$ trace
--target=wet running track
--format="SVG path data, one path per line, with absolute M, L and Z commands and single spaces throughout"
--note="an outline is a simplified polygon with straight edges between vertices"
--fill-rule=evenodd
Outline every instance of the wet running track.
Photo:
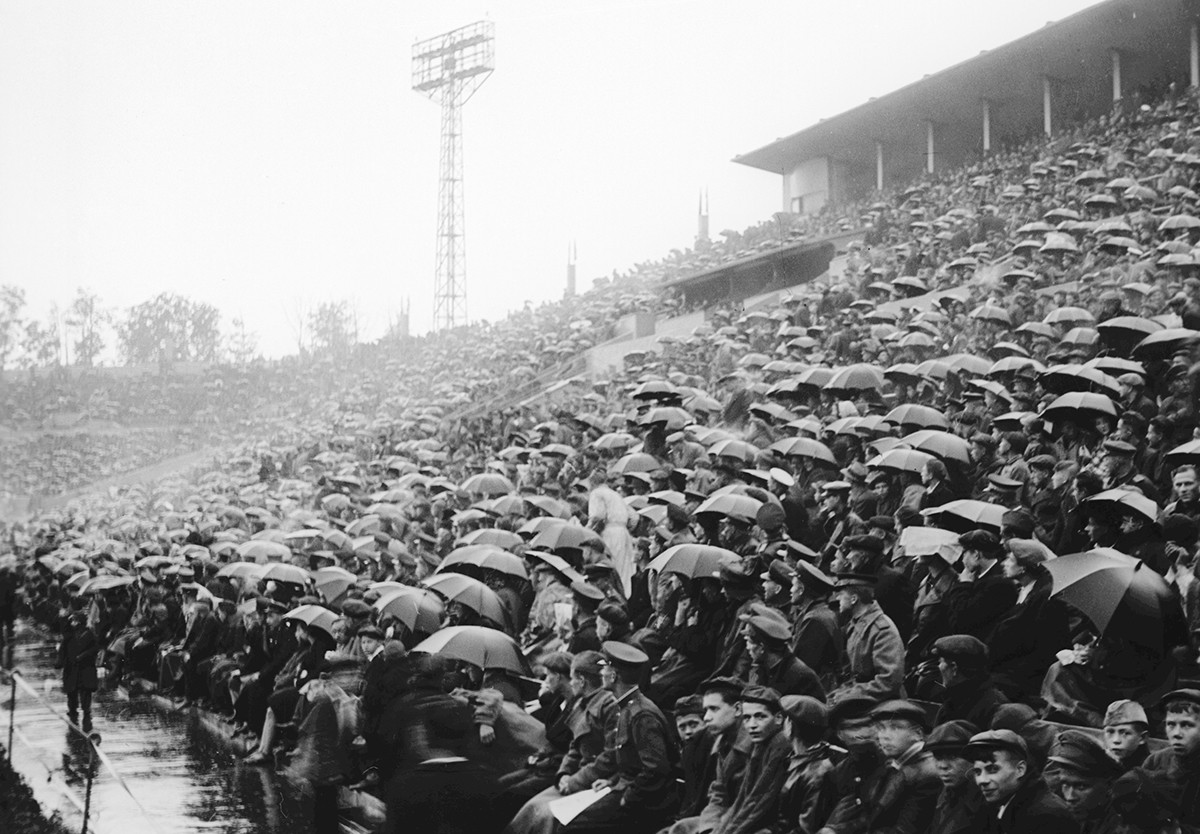
M 188 832 L 294 834 L 312 834 L 311 809 L 295 787 L 267 768 L 245 766 L 210 740 L 194 718 L 184 714 L 165 714 L 145 699 L 122 700 L 118 694 L 102 689 L 93 707 L 94 731 L 102 736 L 100 746 L 137 800 L 133 800 L 102 764 L 96 764 L 88 831 L 106 834 L 184 834 Z M 88 744 L 40 702 L 17 687 L 13 760 L 47 814 L 58 812 L 69 829 L 80 830 L 90 750 Z M 41 631 L 19 621 L 14 650 L 14 667 L 60 716 L 67 713 L 60 671 L 54 668 L 55 646 Z M 9 728 L 9 684 L 0 687 L 0 742 L 7 743 Z

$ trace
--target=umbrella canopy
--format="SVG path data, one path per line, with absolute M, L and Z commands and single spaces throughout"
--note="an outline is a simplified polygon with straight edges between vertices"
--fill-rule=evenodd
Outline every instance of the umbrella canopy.
M 1159 649 L 1163 648 L 1165 627 L 1179 617 L 1174 613 L 1181 605 L 1177 592 L 1159 574 L 1134 557 L 1107 548 L 1062 556 L 1044 563 L 1052 579 L 1051 595 L 1068 602 L 1089 619 L 1102 634 L 1119 635 L 1122 639 Z
M 882 388 L 884 379 L 882 369 L 875 365 L 862 363 L 849 366 L 838 371 L 826 382 L 823 389 L 833 391 L 844 391 L 877 390 Z
M 632 435 L 626 432 L 611 432 L 600 436 L 592 443 L 593 447 L 599 450 L 610 451 L 622 451 L 638 444 L 639 441 Z
M 622 474 L 640 472 L 652 472 L 662 467 L 661 463 L 655 456 L 642 452 L 628 454 L 620 458 L 609 468 L 609 472 L 615 474 Z
M 85 580 L 79 588 L 79 593 L 84 594 L 96 593 L 133 584 L 138 578 L 133 576 L 103 575 Z
M 444 607 L 440 597 L 428 589 L 406 586 L 386 590 L 373 606 L 379 614 L 380 619 L 388 615 L 396 617 L 411 631 L 432 634 L 440 628 Z
M 318 593 L 325 602 L 329 603 L 342 595 L 359 580 L 354 573 L 339 567 L 328 567 L 319 569 L 313 573 L 314 584 Z
M 695 509 L 695 514 L 710 513 L 729 517 L 751 523 L 755 521 L 762 502 L 743 494 L 729 493 L 711 495 Z
M 523 543 L 523 539 L 517 534 L 511 531 L 494 528 L 481 528 L 465 535 L 456 542 L 459 546 L 482 545 L 493 545 L 502 549 L 508 549 Z
M 267 580 L 283 581 L 300 585 L 305 585 L 312 579 L 312 575 L 309 571 L 295 565 L 280 563 L 272 563 L 266 567 L 261 578 Z
M 513 483 L 506 477 L 498 473 L 487 472 L 468 477 L 460 484 L 460 488 L 470 493 L 482 494 L 492 496 L 504 495 L 516 491 Z
M 778 441 L 767 448 L 772 451 L 787 456 L 807 458 L 834 467 L 838 465 L 832 451 L 823 443 L 811 438 L 797 437 Z
M 242 559 L 260 561 L 283 561 L 291 558 L 292 552 L 290 548 L 280 543 L 263 540 L 252 540 L 243 543 L 237 547 L 237 553 Z
M 1012 322 L 1011 316 L 1007 310 L 994 304 L 984 304 L 972 310 L 969 314 L 970 318 L 1002 324 L 1007 326 L 1011 326 Z
M 507 614 L 500 599 L 494 591 L 479 580 L 461 573 L 448 572 L 435 574 L 421 581 L 424 585 L 447 600 L 457 602 L 500 625 L 507 624 Z
M 1062 324 L 1074 326 L 1089 324 L 1095 321 L 1093 314 L 1082 308 L 1069 306 L 1056 308 L 1046 315 L 1043 319 L 1044 324 Z
M 698 544 L 680 544 L 667 549 L 648 564 L 649 569 L 661 573 L 675 573 L 690 578 L 713 578 L 723 564 L 739 562 L 740 558 L 736 553 L 722 548 Z
M 997 360 L 988 371 L 987 376 L 997 377 L 1014 374 L 1026 368 L 1031 368 L 1036 372 L 1044 371 L 1044 366 L 1037 360 L 1023 356 L 1012 355 Z
M 219 576 L 237 578 L 248 578 L 256 581 L 260 580 L 268 565 L 251 562 L 232 562 L 221 567 L 216 574 Z
M 471 664 L 482 669 L 504 669 L 520 675 L 530 676 L 531 671 L 519 645 L 509 636 L 495 629 L 477 626 L 451 626 L 438 631 L 413 647 L 414 652 L 434 654 Z
M 948 430 L 950 424 L 943 413 L 929 406 L 908 403 L 900 405 L 894 408 L 883 417 L 883 421 L 910 431 L 925 429 L 941 429 Z
M 710 455 L 731 458 L 743 463 L 753 461 L 756 457 L 759 450 L 751 444 L 737 439 L 727 439 L 718 441 L 711 446 L 708 451 Z
M 1130 511 L 1138 514 L 1151 523 L 1156 523 L 1159 513 L 1159 507 L 1157 503 L 1142 493 L 1133 490 L 1117 488 L 1106 490 L 1091 496 L 1084 500 L 1088 503 L 1111 507 L 1119 512 Z
M 1059 394 L 1074 391 L 1091 391 L 1104 394 L 1117 400 L 1121 395 L 1119 384 L 1115 378 L 1096 368 L 1082 365 L 1055 365 L 1043 371 L 1039 378 L 1040 383 L 1049 392 Z
M 468 565 L 497 571 L 509 575 L 527 579 L 528 572 L 524 563 L 520 558 L 493 545 L 480 544 L 457 548 L 444 558 L 437 569 L 439 573 L 454 567 Z
M 1193 440 L 1174 448 L 1167 452 L 1166 457 L 1166 462 L 1168 466 L 1174 467 L 1185 463 L 1200 464 L 1200 440 Z
M 1045 416 L 1052 420 L 1060 420 L 1064 419 L 1083 420 L 1093 419 L 1098 416 L 1118 417 L 1118 409 L 1111 398 L 1103 394 L 1084 392 L 1070 392 L 1062 395 L 1055 399 L 1044 411 Z
M 1001 505 L 970 499 L 961 499 L 948 502 L 938 507 L 921 510 L 922 514 L 936 518 L 940 526 L 953 532 L 964 533 L 981 526 L 991 528 L 999 535 L 1002 517 L 1007 510 Z
M 1134 359 L 1142 361 L 1166 358 L 1182 347 L 1190 345 L 1200 339 L 1200 331 L 1184 328 L 1166 328 L 1146 336 L 1133 348 L 1132 355 Z
M 283 619 L 303 623 L 308 627 L 322 630 L 332 638 L 333 625 L 337 618 L 333 612 L 326 608 L 316 605 L 302 605 L 286 613 Z
M 908 435 L 901 439 L 902 443 L 910 448 L 931 454 L 944 461 L 954 461 L 964 464 L 970 464 L 970 450 L 969 443 L 964 439 L 953 434 L 939 430 L 922 430 Z
M 894 448 L 866 462 L 867 467 L 919 474 L 929 462 L 936 459 L 934 455 L 913 449 L 901 448 Z
M 555 554 L 543 551 L 528 550 L 525 554 L 526 558 L 541 562 L 549 566 L 559 573 L 569 583 L 578 580 L 584 580 L 585 576 L 574 568 L 563 558 Z

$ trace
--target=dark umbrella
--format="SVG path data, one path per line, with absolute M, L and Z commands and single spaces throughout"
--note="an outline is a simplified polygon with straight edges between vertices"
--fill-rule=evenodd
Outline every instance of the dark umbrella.
M 695 514 L 709 513 L 728 517 L 748 522 L 754 522 L 763 503 L 747 495 L 732 493 L 724 493 L 710 496 L 696 508 Z
M 459 487 L 470 493 L 477 493 L 494 496 L 509 494 L 515 491 L 515 485 L 506 477 L 497 473 L 483 473 L 467 477 Z
M 381 618 L 385 615 L 395 616 L 411 631 L 418 631 L 431 634 L 439 630 L 444 610 L 443 603 L 438 595 L 426 589 L 411 587 L 386 591 L 373 605 Z
M 504 633 L 495 629 L 477 626 L 451 626 L 436 632 L 415 646 L 412 651 L 438 655 L 469 663 L 482 669 L 505 669 L 520 675 L 530 675 L 531 671 L 516 641 Z
M 445 572 L 453 567 L 466 565 L 493 570 L 512 576 L 528 580 L 528 571 L 523 561 L 518 557 L 494 545 L 478 544 L 458 548 L 446 556 L 437 568 L 437 573 Z
M 1133 348 L 1132 354 L 1133 358 L 1143 361 L 1164 358 L 1171 355 L 1182 347 L 1190 345 L 1200 339 L 1200 331 L 1184 328 L 1167 328 L 1148 335 Z
M 1055 365 L 1043 371 L 1039 378 L 1042 387 L 1049 392 L 1058 394 L 1076 391 L 1091 391 L 1104 394 L 1115 399 L 1120 397 L 1120 388 L 1116 379 L 1096 368 L 1082 365 Z
M 991 528 L 998 534 L 1000 530 L 1002 517 L 1007 510 L 1001 505 L 970 499 L 961 499 L 946 503 L 938 507 L 922 510 L 922 514 L 936 517 L 939 525 L 954 532 L 965 533 L 982 526 Z
M 831 450 L 823 443 L 811 438 L 797 437 L 778 441 L 767 448 L 772 451 L 785 456 L 806 458 L 832 466 L 837 466 L 837 462 Z
M 1089 619 L 1102 634 L 1116 635 L 1125 640 L 1159 649 L 1164 643 L 1164 628 L 1174 616 L 1174 610 L 1180 606 L 1178 595 L 1165 579 L 1137 558 L 1106 548 L 1082 553 L 1071 554 L 1047 561 L 1045 566 L 1052 578 L 1052 594 L 1071 604 Z
M 657 458 L 647 453 L 638 452 L 625 455 L 616 461 L 609 469 L 610 473 L 619 474 L 651 472 L 661 468 L 662 464 Z
M 680 544 L 667 549 L 648 564 L 648 569 L 662 573 L 675 573 L 690 578 L 713 578 L 723 564 L 739 562 L 741 557 L 732 551 L 722 548 L 698 544 Z
M 943 413 L 929 406 L 907 403 L 895 407 L 884 416 L 883 421 L 910 431 L 926 429 L 939 429 L 948 430 L 949 422 Z
M 1111 398 L 1102 394 L 1086 392 L 1071 392 L 1059 396 L 1045 409 L 1044 414 L 1048 419 L 1055 420 L 1071 419 L 1076 421 L 1093 419 L 1097 416 L 1117 417 L 1117 408 Z
M 1102 344 L 1124 355 L 1128 355 L 1136 345 L 1148 336 L 1164 329 L 1163 325 L 1150 319 L 1134 316 L 1119 316 L 1096 324 Z
M 582 548 L 586 542 L 602 542 L 601 536 L 591 529 L 569 521 L 560 519 L 550 519 L 546 525 L 534 536 L 528 545 L 534 549 L 553 551 L 561 547 Z
M 922 430 L 906 436 L 901 441 L 908 447 L 934 455 L 944 461 L 952 460 L 965 464 L 970 464 L 970 452 L 969 443 L 964 439 L 953 434 L 939 430 Z
M 449 601 L 454 601 L 499 624 L 507 622 L 507 614 L 500 599 L 494 591 L 478 579 L 458 573 L 438 573 L 423 580 L 424 585 Z

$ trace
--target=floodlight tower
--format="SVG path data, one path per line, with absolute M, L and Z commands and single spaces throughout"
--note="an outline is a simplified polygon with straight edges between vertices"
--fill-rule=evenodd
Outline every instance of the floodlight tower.
M 440 103 L 442 109 L 441 122 L 440 176 L 433 328 L 437 330 L 448 329 L 467 323 L 463 184 L 462 107 L 494 70 L 494 25 L 489 21 L 480 21 L 415 44 L 413 50 L 413 89 Z

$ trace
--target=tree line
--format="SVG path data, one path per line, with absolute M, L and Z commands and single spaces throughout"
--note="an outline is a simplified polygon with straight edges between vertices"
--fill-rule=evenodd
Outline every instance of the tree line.
M 92 367 L 112 347 L 123 365 L 159 364 L 166 365 L 183 362 L 247 364 L 260 357 L 257 334 L 247 328 L 242 318 L 234 317 L 227 328 L 221 327 L 221 313 L 215 306 L 165 292 L 122 310 L 106 305 L 96 292 L 80 287 L 68 305 L 53 305 L 44 320 L 28 314 L 24 289 L 13 285 L 0 285 L 0 371 L 11 368 L 26 370 L 69 366 Z M 348 301 L 329 301 L 307 310 L 298 307 L 292 326 L 300 353 L 343 354 L 359 342 L 359 324 L 357 312 Z

